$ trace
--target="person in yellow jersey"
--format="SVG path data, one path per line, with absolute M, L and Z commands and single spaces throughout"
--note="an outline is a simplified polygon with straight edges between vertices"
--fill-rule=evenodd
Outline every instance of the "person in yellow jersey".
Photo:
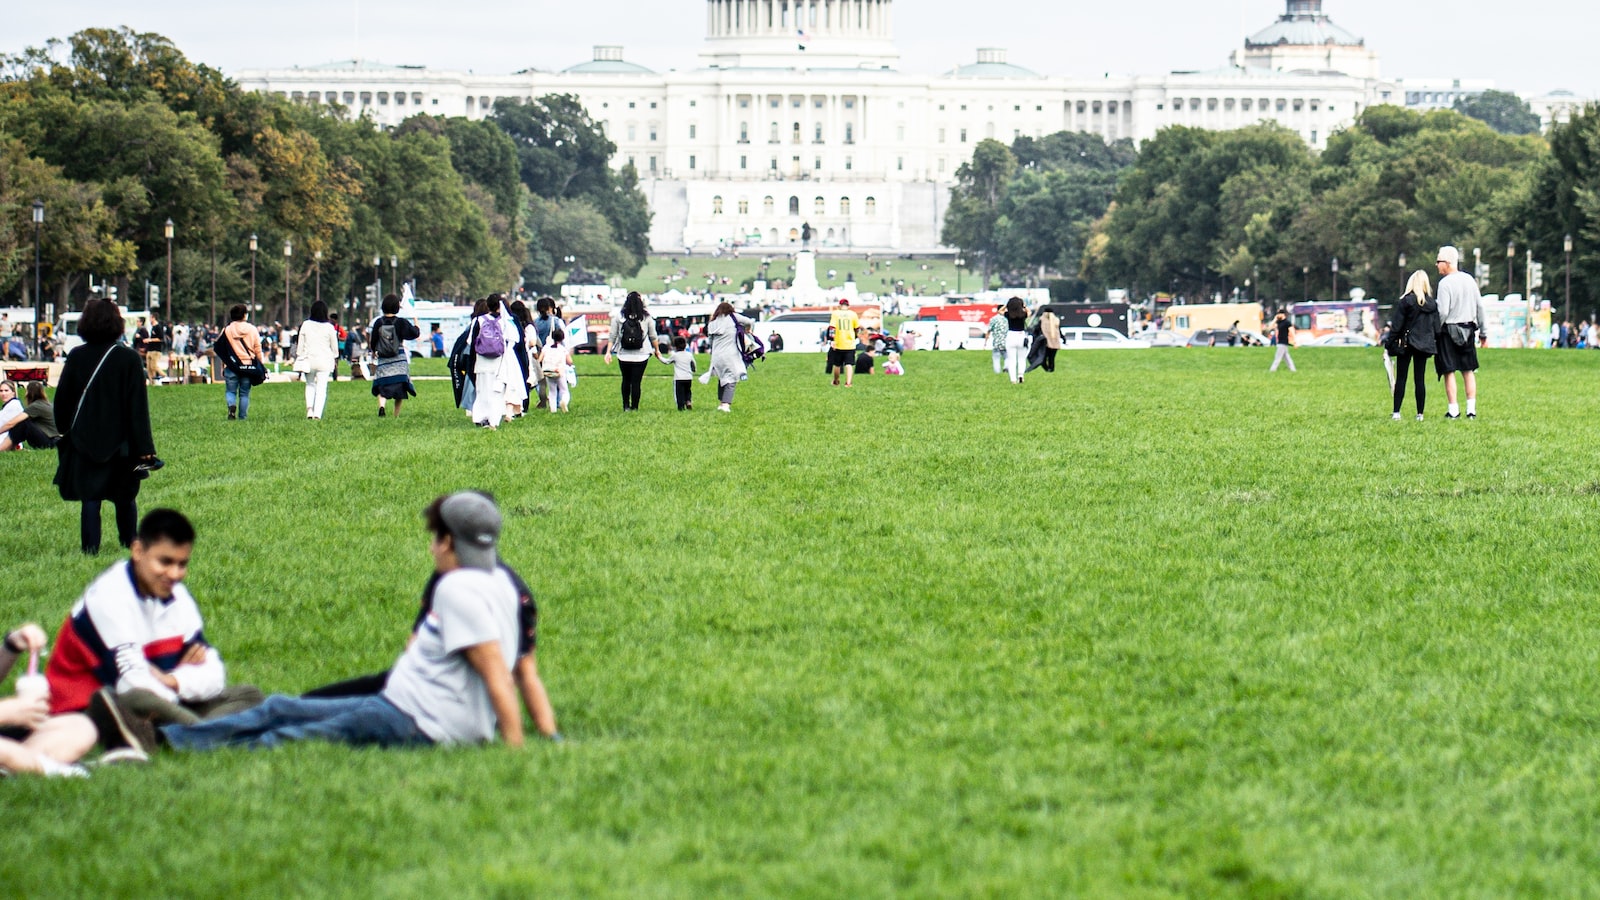
M 848 299 L 841 299 L 837 308 L 830 316 L 830 327 L 832 338 L 828 353 L 828 363 L 833 375 L 833 385 L 837 386 L 840 382 L 841 369 L 843 371 L 846 387 L 852 386 L 859 319 L 851 308 Z

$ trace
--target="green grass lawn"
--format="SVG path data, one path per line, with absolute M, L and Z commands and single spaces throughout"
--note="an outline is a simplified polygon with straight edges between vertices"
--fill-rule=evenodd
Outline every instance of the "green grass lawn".
M 910 353 L 905 378 L 864 378 L 850 391 L 828 387 L 817 356 L 785 355 L 758 365 L 727 416 L 698 384 L 696 411 L 677 414 L 665 377 L 646 381 L 643 412 L 622 416 L 613 371 L 585 357 L 570 416 L 533 416 L 489 434 L 451 408 L 447 381 L 423 382 L 401 418 L 377 419 L 364 384 L 337 383 L 322 423 L 305 422 L 299 385 L 258 388 L 248 423 L 226 422 L 220 387 L 161 387 L 151 396 L 164 469 L 147 482 L 140 504 L 188 511 L 201 530 L 189 581 L 234 680 L 289 693 L 387 666 L 401 648 L 429 563 L 419 512 L 435 494 L 464 486 L 494 490 L 507 514 L 502 552 L 534 585 L 543 611 L 539 659 L 567 744 L 382 753 L 324 746 L 174 757 L 77 781 L 0 781 L 7 824 L 0 876 L 11 896 L 443 895 L 568 896 L 1577 896 L 1597 890 L 1600 649 L 1592 576 L 1600 485 L 1589 429 L 1600 354 L 1486 351 L 1482 420 L 1443 422 L 1443 388 L 1430 380 L 1429 420 L 1392 422 L 1376 351 L 1297 349 L 1298 374 L 1267 374 L 1270 350 L 1062 353 L 1059 371 L 1010 386 L 980 353 Z M 77 554 L 77 510 L 54 497 L 51 454 L 6 454 L 1 621 L 58 624 L 84 584 L 114 559 Z
M 825 289 L 842 286 L 848 276 L 854 275 L 859 291 L 880 294 L 891 294 L 896 282 L 904 282 L 907 292 L 925 297 L 960 290 L 977 291 L 981 274 L 963 267 L 959 281 L 952 258 L 926 258 L 904 259 L 894 256 L 874 255 L 870 263 L 862 257 L 836 257 L 823 247 L 818 252 L 816 267 L 819 282 Z M 769 279 L 791 281 L 794 247 L 774 248 L 746 247 L 737 260 L 728 254 L 715 259 L 704 253 L 693 256 L 651 256 L 636 277 L 622 281 L 624 288 L 650 294 L 672 288 L 685 292 L 706 290 L 708 276 L 717 280 L 716 290 L 737 292 L 746 279 L 759 277 L 760 263 L 764 253 L 773 260 L 768 269 Z M 719 280 L 725 277 L 731 280 L 731 285 L 722 285 Z M 663 278 L 679 276 L 670 283 Z

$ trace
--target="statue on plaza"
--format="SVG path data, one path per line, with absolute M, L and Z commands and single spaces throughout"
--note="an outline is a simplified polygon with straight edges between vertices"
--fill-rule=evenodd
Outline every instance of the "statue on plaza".
M 808 247 L 812 237 L 812 229 L 809 223 L 802 223 L 801 238 L 802 247 Z

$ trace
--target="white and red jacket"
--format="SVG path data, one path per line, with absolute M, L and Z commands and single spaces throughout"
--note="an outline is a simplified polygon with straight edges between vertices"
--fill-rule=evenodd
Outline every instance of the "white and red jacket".
M 162 599 L 142 596 L 136 585 L 131 562 L 118 562 L 95 579 L 75 605 L 57 635 L 47 669 L 52 715 L 82 710 L 99 688 L 110 686 L 118 693 L 143 688 L 170 702 L 209 700 L 220 694 L 227 683 L 224 666 L 217 651 L 206 643 L 199 609 L 182 582 L 175 585 L 171 598 Z M 194 645 L 208 647 L 204 663 L 179 666 L 179 659 Z M 176 678 L 179 686 L 175 693 L 154 676 L 151 666 Z

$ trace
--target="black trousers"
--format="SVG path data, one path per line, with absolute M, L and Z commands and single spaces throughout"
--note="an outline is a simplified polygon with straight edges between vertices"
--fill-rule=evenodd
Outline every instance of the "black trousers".
M 689 409 L 692 402 L 692 380 L 675 380 L 674 382 L 676 403 L 679 410 L 684 410 Z
M 642 382 L 649 360 L 632 362 L 618 360 L 621 376 L 621 389 L 623 410 L 637 410 L 639 405 Z
M 361 676 L 314 689 L 301 695 L 306 698 L 328 698 L 370 695 L 380 693 L 385 688 L 389 675 L 389 670 L 376 674 Z
M 1424 372 L 1429 355 L 1415 352 L 1407 349 L 1396 360 L 1396 375 L 1393 396 L 1393 412 L 1399 414 L 1407 386 L 1408 368 L 1413 370 L 1413 379 L 1415 386 L 1415 396 L 1416 412 L 1420 415 L 1424 413 L 1426 396 Z
M 1052 373 L 1055 371 L 1055 363 L 1058 350 L 1046 347 L 1043 365 L 1044 371 Z

